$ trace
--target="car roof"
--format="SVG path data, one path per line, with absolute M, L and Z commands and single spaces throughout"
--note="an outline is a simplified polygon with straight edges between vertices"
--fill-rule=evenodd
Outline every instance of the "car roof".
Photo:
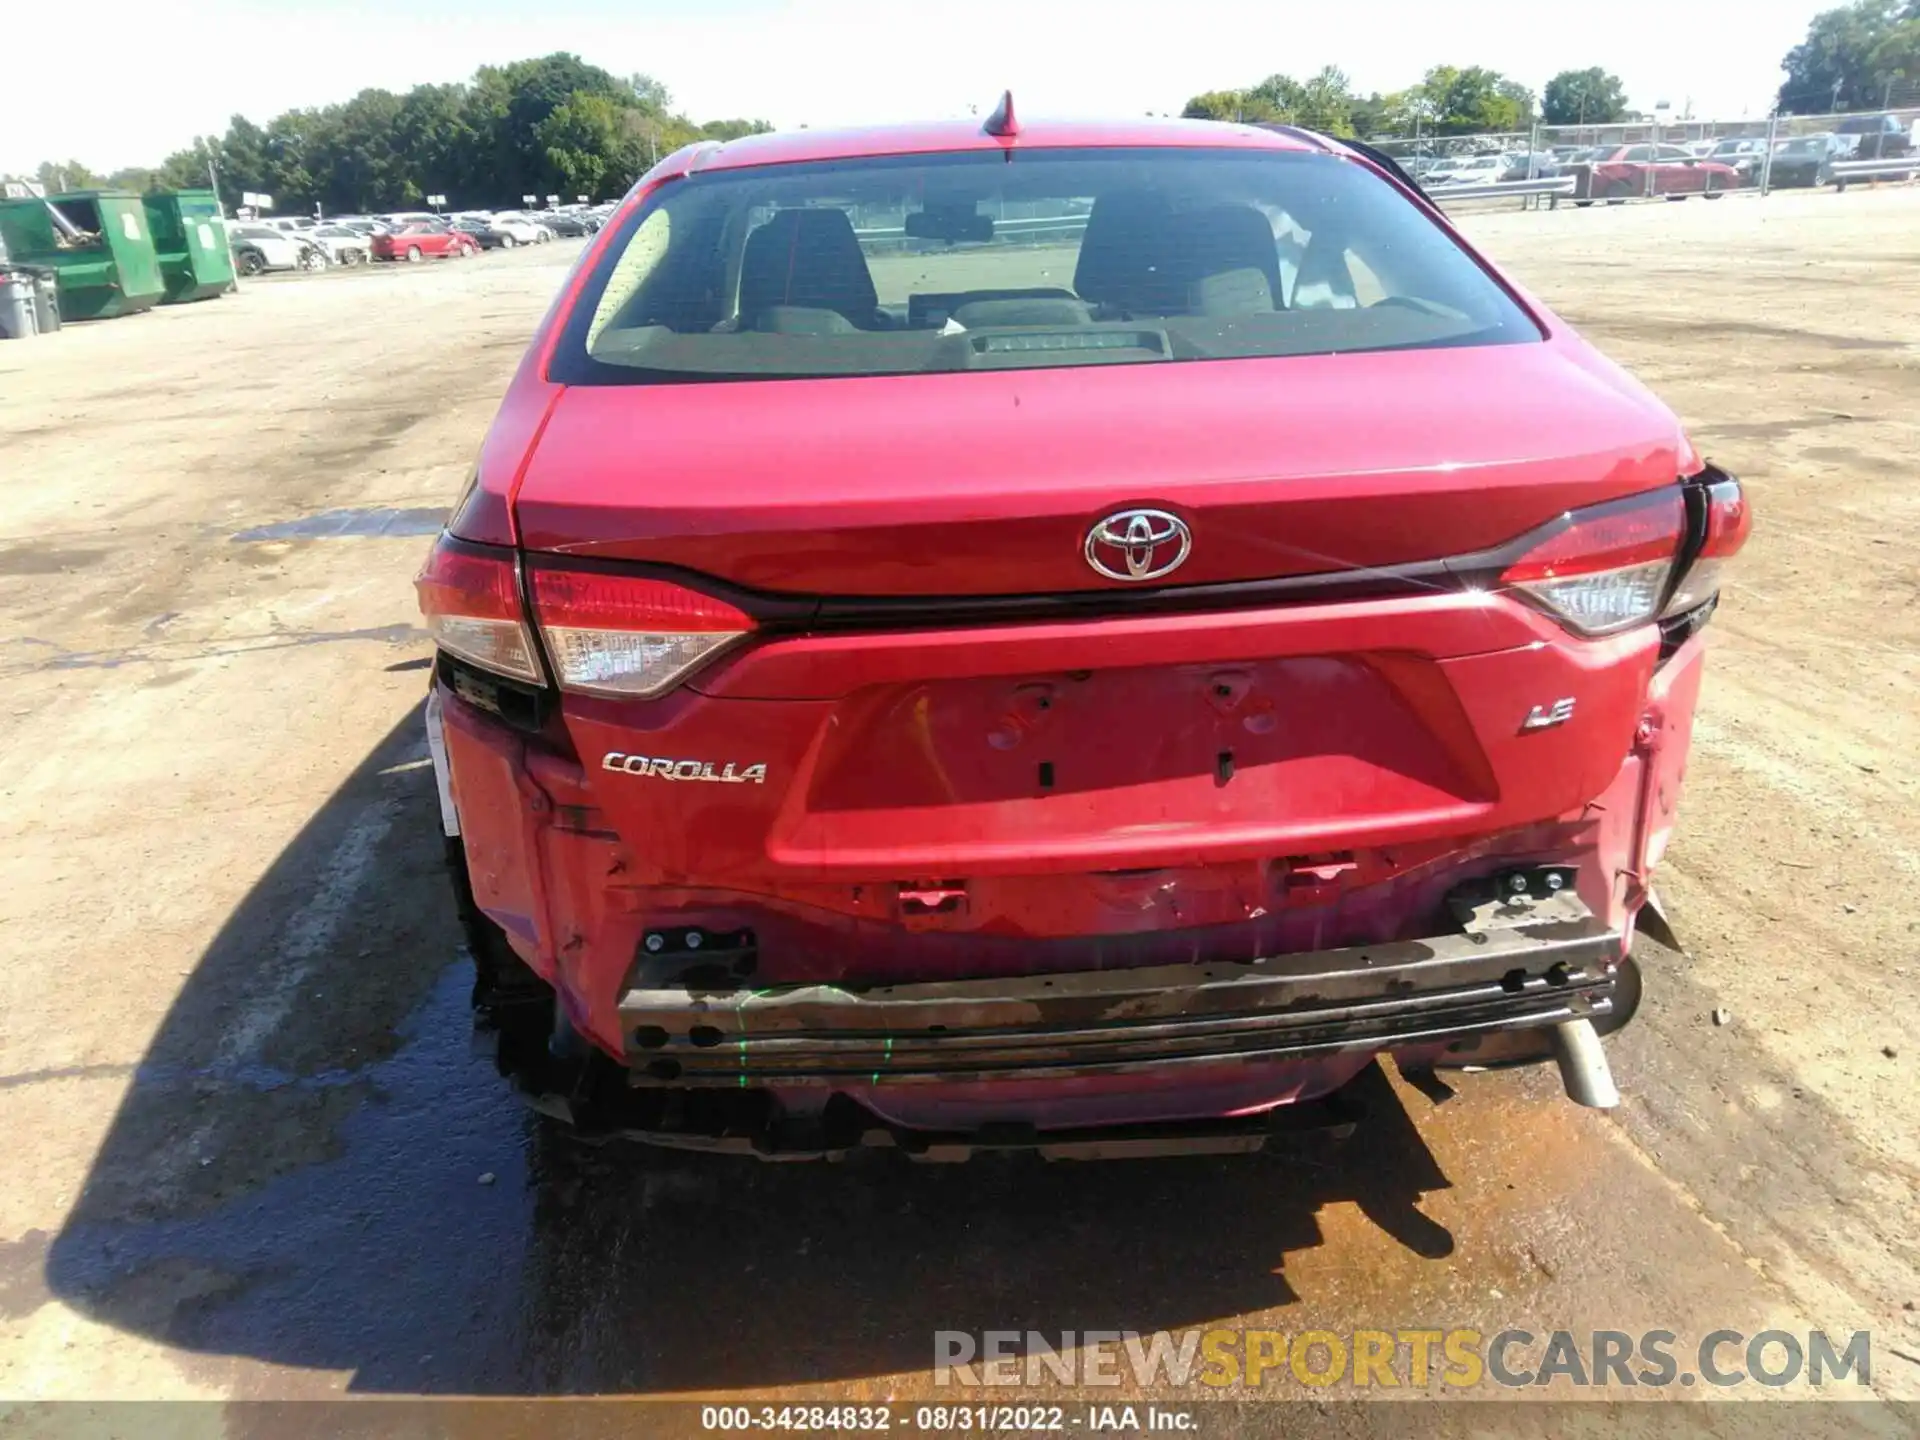
M 1068 147 L 1141 148 L 1236 148 L 1299 152 L 1324 148 L 1302 132 L 1209 121 L 1148 118 L 1107 122 L 1076 120 L 1021 120 L 1016 135 L 1006 138 L 990 135 L 977 119 L 827 130 L 799 130 L 749 136 L 726 142 L 695 147 L 684 163 L 688 172 L 762 165 L 941 152 Z

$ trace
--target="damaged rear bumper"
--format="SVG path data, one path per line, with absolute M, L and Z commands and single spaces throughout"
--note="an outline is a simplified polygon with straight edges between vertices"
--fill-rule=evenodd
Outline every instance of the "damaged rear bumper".
M 1182 1069 L 1391 1051 L 1437 1062 L 1453 1051 L 1477 1051 L 1489 1037 L 1587 1020 L 1612 1029 L 1624 937 L 1592 917 L 1569 895 L 1541 923 L 1479 927 L 1424 939 L 1219 963 L 853 988 L 819 984 L 731 990 L 703 988 L 698 980 L 627 990 L 619 1005 L 629 1083 L 637 1087 L 824 1087 L 865 1090 L 896 1085 L 1051 1080 L 1151 1072 L 1177 1085 Z

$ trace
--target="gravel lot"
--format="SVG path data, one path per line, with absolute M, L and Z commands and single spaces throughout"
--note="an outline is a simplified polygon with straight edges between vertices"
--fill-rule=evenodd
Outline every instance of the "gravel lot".
M 430 533 L 468 471 L 495 400 L 578 245 L 248 285 L 236 296 L 0 347 L 0 1033 L 0 1398 L 600 1392 L 906 1397 L 928 1393 L 934 1329 L 1354 1328 L 1872 1330 L 1875 1391 L 1920 1398 L 1920 902 L 1920 485 L 1920 190 L 1474 216 L 1462 223 L 1495 258 L 1678 407 L 1704 451 L 1749 482 L 1759 523 L 1720 614 L 1681 826 L 1660 886 L 1687 953 L 1649 952 L 1647 1008 L 1612 1048 L 1626 1106 L 1609 1116 L 1576 1110 L 1542 1071 L 1460 1077 L 1450 1098 L 1377 1077 L 1370 1121 L 1347 1146 L 1265 1157 L 1059 1168 L 1024 1162 L 776 1167 L 614 1150 L 583 1156 L 543 1143 L 470 1040 L 419 715 L 427 655 L 409 585 Z

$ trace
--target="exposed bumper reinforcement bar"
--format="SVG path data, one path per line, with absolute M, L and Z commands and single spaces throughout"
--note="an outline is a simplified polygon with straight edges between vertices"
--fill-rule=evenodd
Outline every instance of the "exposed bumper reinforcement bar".
M 1251 961 L 858 988 L 821 985 L 714 991 L 695 984 L 629 990 L 619 1004 L 630 1080 L 637 1086 L 861 1085 L 1066 1077 L 1205 1063 L 1305 1058 L 1343 1052 L 1443 1046 L 1478 1035 L 1597 1018 L 1610 1014 L 1623 937 L 1590 917 Z

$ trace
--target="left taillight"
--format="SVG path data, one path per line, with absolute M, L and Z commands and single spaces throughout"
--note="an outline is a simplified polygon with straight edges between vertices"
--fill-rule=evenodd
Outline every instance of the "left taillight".
M 753 631 L 753 617 L 729 603 L 667 580 L 584 569 L 556 568 L 535 564 L 529 574 L 536 618 L 562 690 L 643 699 L 663 694 Z
M 513 551 L 461 541 L 442 532 L 415 582 L 420 608 L 436 644 L 447 653 L 492 672 L 540 686 L 545 679 L 520 598 L 517 562 Z

